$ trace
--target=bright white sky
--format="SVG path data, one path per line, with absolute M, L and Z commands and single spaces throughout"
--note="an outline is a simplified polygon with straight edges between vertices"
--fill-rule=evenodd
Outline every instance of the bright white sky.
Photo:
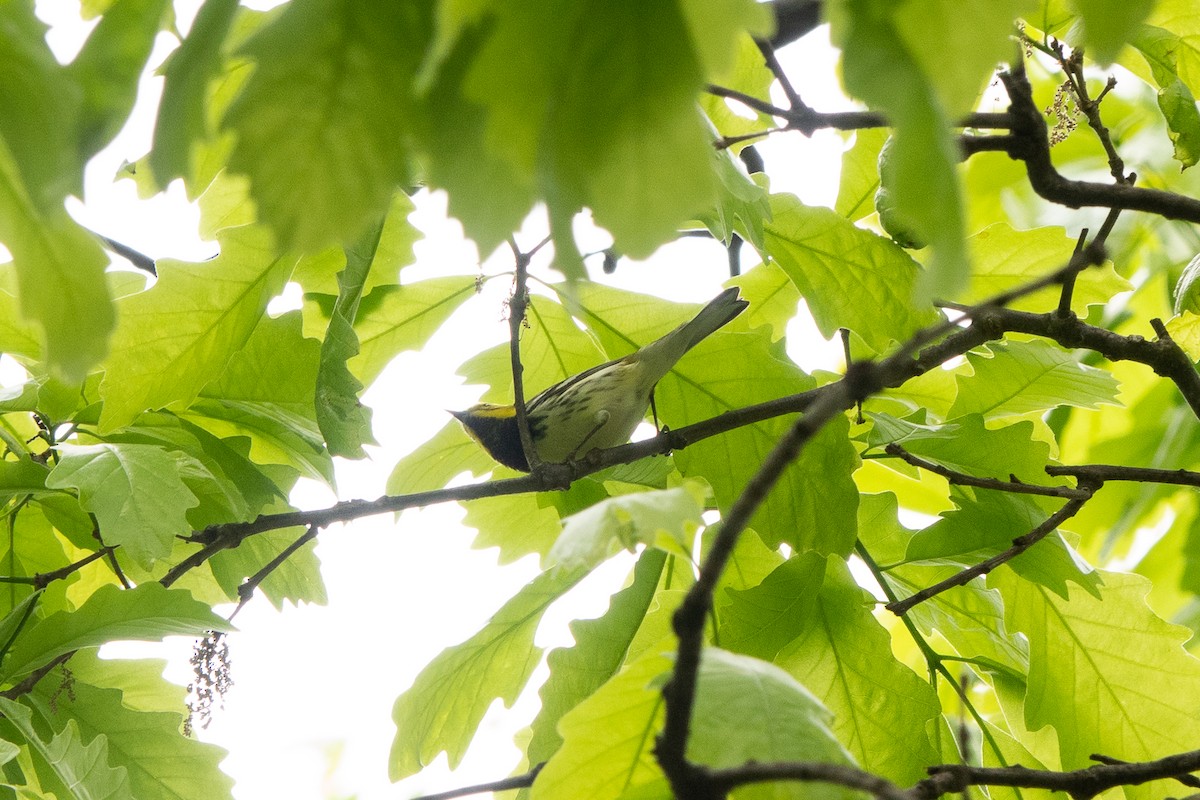
M 495 704 L 462 766 L 451 775 L 442 756 L 435 767 L 397 786 L 388 782 L 386 763 L 394 731 L 390 716 L 393 700 L 440 650 L 473 634 L 496 608 L 537 572 L 532 559 L 498 569 L 494 551 L 471 550 L 472 531 L 461 526 L 459 509 L 442 506 L 323 530 L 317 545 L 330 600 L 328 607 L 289 607 L 279 614 L 260 596 L 235 618 L 239 632 L 231 636 L 234 687 L 203 737 L 230 750 L 224 769 L 236 779 L 237 800 L 312 800 L 355 796 L 361 800 L 403 798 L 506 777 L 519 762 L 511 735 L 533 719 L 543 670 L 511 711 Z M 506 282 L 494 280 L 438 333 L 423 352 L 400 355 L 366 394 L 380 445 L 364 462 L 337 462 L 339 497 L 314 482 L 302 482 L 292 497 L 299 508 L 323 507 L 339 499 L 381 496 L 392 464 L 447 422 L 445 410 L 469 406 L 480 389 L 463 385 L 452 368 L 485 346 L 505 340 L 508 326 L 500 320 Z M 131 182 L 111 180 L 124 160 L 136 160 L 148 150 L 161 79 L 145 78 L 138 105 L 127 128 L 88 168 L 84 203 L 71 202 L 70 211 L 87 226 L 157 258 L 203 259 L 215 254 L 217 246 L 196 237 L 197 214 L 176 182 L 163 196 L 139 202 Z M 647 263 L 623 261 L 615 276 L 600 278 L 627 288 L 695 302 L 709 300 L 727 276 L 723 252 L 711 242 L 690 239 L 671 245 Z M 776 190 L 793 192 L 810 204 L 833 204 L 843 139 L 825 132 L 808 141 L 798 134 L 778 135 L 760 145 Z M 404 272 L 406 280 L 453 273 L 477 274 L 480 259 L 455 222 L 446 219 L 444 195 L 419 194 L 412 221 L 426 236 L 416 247 L 417 264 Z M 806 101 L 821 109 L 847 108 L 834 73 L 835 56 L 821 31 L 780 55 Z M 575 591 L 578 600 L 548 614 L 537 637 L 542 647 L 570 643 L 566 623 L 575 616 L 596 616 L 624 579 L 630 562 L 618 559 Z M 80 20 L 77 0 L 41 0 L 37 14 L 53 26 L 49 40 L 60 60 L 71 60 L 91 27 Z M 105 655 L 168 657 L 167 678 L 184 685 L 190 680 L 190 640 L 158 646 L 109 647 Z M 837 368 L 840 348 L 823 343 L 812 327 L 792 330 L 793 356 L 804 368 Z M 527 247 L 542 239 L 545 224 L 534 215 L 516 239 Z M 584 252 L 609 244 L 603 233 L 580 225 Z M 163 34 L 150 62 L 153 71 L 177 42 Z M 482 268 L 488 273 L 511 270 L 511 258 L 503 250 Z M 181 27 L 194 16 L 198 0 L 175 0 Z M 543 261 L 532 269 L 552 281 Z

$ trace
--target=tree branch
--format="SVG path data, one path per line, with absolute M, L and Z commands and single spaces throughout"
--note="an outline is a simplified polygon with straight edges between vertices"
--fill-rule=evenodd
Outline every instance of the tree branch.
M 953 470 L 913 454 L 896 442 L 885 445 L 885 452 L 902 460 L 911 465 L 944 477 L 951 484 L 981 488 L 1011 493 L 1035 495 L 1068 499 L 1087 499 L 1091 494 L 1085 490 L 1068 486 L 1045 486 L 1023 483 L 1014 478 L 1009 481 L 1004 481 L 994 478 L 981 478 Z
M 1012 545 L 1000 553 L 935 584 L 927 587 L 902 600 L 889 603 L 884 607 L 900 617 L 913 607 L 954 587 L 965 585 L 975 578 L 986 574 L 1022 554 L 1044 538 L 1064 522 L 1078 513 L 1094 493 L 1096 487 L 1089 484 L 1081 484 L 1080 489 L 1085 495 L 1070 500 L 1057 511 L 1029 532 L 1013 540 Z
M 422 795 L 411 800 L 452 800 L 459 797 L 482 793 L 524 788 L 532 786 L 535 779 L 545 765 L 544 762 L 535 766 L 526 773 L 508 778 L 486 783 L 463 787 L 434 794 Z
M 1049 201 L 1072 208 L 1105 207 L 1149 212 L 1169 219 L 1200 222 L 1200 200 L 1174 193 L 1122 184 L 1104 184 L 1093 182 L 1069 180 L 1056 171 L 1050 157 L 1049 138 L 1045 120 L 1033 100 L 1032 88 L 1022 69 L 1000 74 L 1011 101 L 1009 116 L 1014 145 L 1008 152 L 1010 157 L 1025 162 L 1030 185 L 1038 195 Z

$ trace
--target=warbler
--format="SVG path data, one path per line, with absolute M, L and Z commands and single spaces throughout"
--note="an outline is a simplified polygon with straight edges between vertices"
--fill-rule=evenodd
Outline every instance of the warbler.
M 739 315 L 748 305 L 734 287 L 723 292 L 707 304 L 692 319 L 627 356 L 591 368 L 551 386 L 526 402 L 526 414 L 532 440 L 541 461 L 564 462 L 594 450 L 625 444 L 645 415 L 653 400 L 654 387 L 691 348 Z M 514 406 L 480 403 L 464 411 L 450 412 L 462 423 L 468 434 L 501 464 L 527 473 L 530 467 L 522 446 Z

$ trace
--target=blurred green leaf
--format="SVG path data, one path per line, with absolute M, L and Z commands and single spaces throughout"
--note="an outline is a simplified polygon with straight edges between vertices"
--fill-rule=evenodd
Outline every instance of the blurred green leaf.
M 689 556 L 695 534 L 702 524 L 704 489 L 689 481 L 682 486 L 661 490 L 629 494 L 608 498 L 563 520 L 563 529 L 547 557 L 548 563 L 567 569 L 585 568 L 590 570 L 621 549 L 632 551 L 639 545 L 654 546 L 685 558 Z
M 166 0 L 117 0 L 105 13 L 85 42 L 82 50 L 69 67 L 69 73 L 82 89 L 81 153 L 86 159 L 109 143 L 125 124 L 136 100 L 138 81 L 149 57 L 160 27 L 160 23 L 169 4 Z
M 370 218 L 382 215 L 394 190 L 408 175 L 408 141 L 414 129 L 411 85 L 430 34 L 431 10 L 429 2 L 380 5 L 362 0 L 298 0 L 262 29 L 243 48 L 256 64 L 255 71 L 226 115 L 225 124 L 239 136 L 230 160 L 230 168 L 251 177 L 251 190 L 263 219 L 277 232 L 285 248 L 314 248 L 356 238 Z
M 1072 4 L 1080 16 L 1084 44 L 1090 56 L 1101 64 L 1106 66 L 1116 60 L 1118 53 L 1154 8 L 1156 0 L 1072 0 Z

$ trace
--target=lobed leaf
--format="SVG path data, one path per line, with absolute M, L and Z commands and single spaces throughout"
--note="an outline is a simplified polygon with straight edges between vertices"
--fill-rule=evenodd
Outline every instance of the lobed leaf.
M 1045 411 L 1063 405 L 1095 409 L 1100 403 L 1117 404 L 1118 383 L 1111 373 L 1079 362 L 1069 353 L 1050 343 L 1035 340 L 1026 342 L 1014 341 L 992 344 L 969 353 L 967 357 L 974 374 L 969 376 L 959 375 L 957 395 L 948 415 L 949 419 L 979 413 L 987 420 Z
M 875 601 L 856 584 L 842 559 L 830 556 L 823 582 L 817 581 L 813 608 L 801 618 L 798 633 L 776 656 L 774 661 L 798 679 L 833 713 L 829 728 L 861 767 L 903 786 L 917 783 L 926 773 L 926 767 L 937 761 L 937 751 L 929 736 L 940 719 L 940 705 L 933 688 L 893 656 L 890 636 L 870 613 Z
M 768 252 L 798 288 L 824 337 L 829 338 L 844 326 L 860 336 L 874 351 L 882 353 L 894 342 L 906 341 L 916 330 L 937 318 L 931 306 L 915 306 L 913 300 L 921 267 L 900 248 L 883 238 L 854 226 L 851 222 L 829 209 L 805 206 L 792 196 L 776 195 L 772 197 L 772 221 L 765 227 Z
M 1099 598 L 1072 588 L 1069 600 L 1012 575 L 998 574 L 991 579 L 1005 598 L 1006 616 L 1012 628 L 1028 637 L 1031 657 L 1025 708 L 1026 723 L 1033 729 L 1052 724 L 1057 734 L 1063 770 L 1082 768 L 1091 763 L 1091 753 L 1118 753 L 1130 761 L 1148 760 L 1200 747 L 1192 711 L 1200 705 L 1200 662 L 1180 647 L 1191 633 L 1158 618 L 1144 603 L 1149 584 L 1140 576 L 1105 571 Z M 1162 797 L 1171 792 L 1167 785 L 1152 784 L 1126 788 L 1127 797 Z
M 191 532 L 192 528 L 186 517 L 187 510 L 197 505 L 199 500 L 183 483 L 181 471 L 186 466 L 201 470 L 205 469 L 196 462 L 188 463 L 188 457 L 170 453 L 162 447 L 146 444 L 109 443 L 94 445 L 61 445 L 59 461 L 47 478 L 47 487 L 60 489 L 71 488 L 78 490 L 80 505 L 96 517 L 98 527 L 109 546 L 120 546 L 145 567 L 168 554 L 175 537 Z
M 497 611 L 484 628 L 462 644 L 446 649 L 422 670 L 412 686 L 396 699 L 391 717 L 398 728 L 389 759 L 389 772 L 393 781 L 411 775 L 428 765 L 440 752 L 446 752 L 451 768 L 458 764 L 490 704 L 497 698 L 511 706 L 540 660 L 541 650 L 533 645 L 533 637 L 545 609 L 584 577 L 585 571 L 563 571 L 542 573 Z
M 592 569 L 611 556 L 614 549 L 635 550 L 638 545 L 654 546 L 687 558 L 696 532 L 704 524 L 702 519 L 704 490 L 693 481 L 680 486 L 661 490 L 626 494 L 608 498 L 564 519 L 561 533 L 548 553 L 548 562 L 564 569 Z
M 207 384 L 219 379 L 224 369 L 249 340 L 268 303 L 282 288 L 296 259 L 277 256 L 266 231 L 255 226 L 227 230 L 222 239 L 222 253 L 211 261 L 193 264 L 173 261 L 159 261 L 159 281 L 148 291 L 122 299 L 119 303 L 120 319 L 99 391 L 105 403 L 100 418 L 100 431 L 109 431 L 130 423 L 137 414 L 149 408 L 186 407 L 194 401 Z
M 0 698 L 0 709 L 8 725 L 17 730 L 26 743 L 43 786 L 54 791 L 56 796 L 68 796 L 82 800 L 124 800 L 133 798 L 127 772 L 123 767 L 110 767 L 106 737 L 94 737 L 88 745 L 84 747 L 78 726 L 71 720 L 49 740 L 43 737 L 32 723 L 32 712 L 26 707 L 7 698 Z
M 547 656 L 550 676 L 540 690 L 541 708 L 534 721 L 526 755 L 531 763 L 540 763 L 549 759 L 563 742 L 557 726 L 562 717 L 594 693 L 617 672 L 625 660 L 631 644 L 651 606 L 668 556 L 662 550 L 647 548 L 639 558 L 630 585 L 611 597 L 608 611 L 594 620 L 577 620 L 569 624 L 574 646 L 556 648 Z
M 22 632 L 0 667 L 6 680 L 22 676 L 59 656 L 82 648 L 98 647 L 106 642 L 120 640 L 158 641 L 170 635 L 201 635 L 207 631 L 232 631 L 230 624 L 213 613 L 207 604 L 196 601 L 187 590 L 167 589 L 156 583 L 147 583 L 131 589 L 122 589 L 111 584 L 100 587 L 76 610 L 57 612 L 28 627 Z
M 431 3 L 377 4 L 362 0 L 298 0 L 258 32 L 243 48 L 257 66 L 223 121 L 238 136 L 229 167 L 250 177 L 252 193 L 263 219 L 277 232 L 284 248 L 310 249 L 356 238 L 370 218 L 381 216 L 397 186 L 408 174 L 408 142 L 414 129 L 414 102 L 408 93 L 431 32 Z

